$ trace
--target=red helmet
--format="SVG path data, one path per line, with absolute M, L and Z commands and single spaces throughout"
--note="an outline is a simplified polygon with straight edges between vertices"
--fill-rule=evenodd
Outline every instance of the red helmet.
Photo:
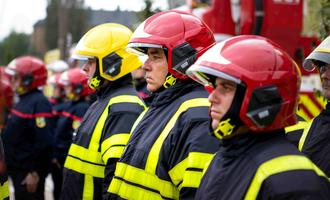
M 207 85 L 211 82 L 212 77 L 220 77 L 234 82 L 239 86 L 240 84 L 244 88 L 238 112 L 240 120 L 253 131 L 267 131 L 279 129 L 296 123 L 295 109 L 298 101 L 298 94 L 301 80 L 299 68 L 290 56 L 276 44 L 268 39 L 257 36 L 244 35 L 228 39 L 216 45 L 209 50 L 200 58 L 196 62 L 187 72 L 192 78 Z
M 69 86 L 69 85 L 73 87 L 73 94 L 66 94 L 68 95 L 72 95 L 77 96 L 75 95 L 81 96 L 85 96 L 93 93 L 94 91 L 88 85 L 88 78 L 83 70 L 79 68 L 73 68 L 75 69 L 71 69 L 63 73 L 62 74 L 60 78 L 60 83 L 65 86 Z
M 186 79 L 187 77 L 185 74 L 186 69 L 195 62 L 196 59 L 208 49 L 216 43 L 212 32 L 208 26 L 203 21 L 191 14 L 185 12 L 174 10 L 157 13 L 147 19 L 141 24 L 139 26 L 133 34 L 129 42 L 128 46 L 146 54 L 146 48 L 150 47 L 159 48 L 163 48 L 167 56 L 168 70 L 170 74 L 180 79 Z
M 1 108 L 6 107 L 11 107 L 13 103 L 13 91 L 8 77 L 4 72 L 5 67 L 0 67 L 0 78 L 1 82 L 0 89 L 0 106 Z
M 22 78 L 22 84 L 26 89 L 28 91 L 34 88 L 45 85 L 46 84 L 47 76 L 47 72 L 44 62 L 39 59 L 35 57 L 29 56 L 24 56 L 16 58 L 9 63 L 6 69 L 6 73 L 13 76 L 13 75 L 18 76 Z

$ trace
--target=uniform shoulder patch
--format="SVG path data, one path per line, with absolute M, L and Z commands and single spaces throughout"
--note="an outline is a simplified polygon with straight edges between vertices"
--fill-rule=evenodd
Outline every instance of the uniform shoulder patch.
M 44 128 L 46 126 L 46 122 L 45 117 L 37 117 L 36 120 L 36 126 L 39 128 Z
M 77 120 L 73 120 L 72 127 L 74 129 L 76 129 L 80 126 L 81 122 Z

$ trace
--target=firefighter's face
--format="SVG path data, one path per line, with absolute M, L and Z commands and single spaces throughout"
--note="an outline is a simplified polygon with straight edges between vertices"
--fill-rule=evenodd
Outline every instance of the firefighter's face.
M 23 92 L 24 88 L 22 82 L 22 77 L 17 74 L 16 74 L 12 76 L 11 77 L 10 79 L 13 90 L 18 94 L 22 94 L 24 91 Z
M 166 57 L 164 53 L 163 49 L 157 48 L 148 48 L 147 54 L 148 58 L 145 62 L 142 67 L 145 70 L 146 74 L 145 76 L 147 84 L 147 89 L 152 92 L 156 92 L 163 84 L 168 73 L 168 66 Z
M 320 66 L 319 68 L 321 81 L 322 83 L 322 92 L 324 96 L 328 99 L 330 99 L 330 64 L 326 64 L 328 65 Z
M 215 88 L 211 93 L 208 98 L 211 104 L 210 109 L 210 115 L 212 119 L 212 127 L 214 130 L 218 127 L 219 123 L 223 117 L 228 111 L 232 103 L 236 90 L 237 86 L 234 82 L 226 80 L 221 78 L 217 78 L 215 82 Z
M 93 77 L 96 70 L 96 59 L 88 59 L 88 61 L 84 64 L 82 68 L 83 70 L 84 71 L 85 71 L 87 76 L 89 80 Z

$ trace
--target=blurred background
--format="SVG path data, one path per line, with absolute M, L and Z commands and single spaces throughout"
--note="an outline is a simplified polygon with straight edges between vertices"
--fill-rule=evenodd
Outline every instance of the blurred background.
M 68 68 L 75 68 L 77 64 L 69 57 L 79 39 L 91 28 L 99 24 L 110 22 L 119 23 L 127 26 L 133 30 L 143 21 L 154 13 L 171 9 L 177 9 L 193 13 L 205 21 L 213 31 L 217 40 L 220 41 L 229 37 L 242 34 L 253 34 L 265 36 L 280 44 L 295 60 L 300 67 L 303 60 L 324 38 L 330 34 L 330 0 L 31 0 L 27 1 L 21 0 L 0 0 L 0 66 L 5 66 L 16 57 L 23 55 L 33 55 L 43 60 L 50 71 L 53 63 L 61 60 L 68 64 Z M 325 99 L 320 96 L 319 88 L 321 88 L 318 73 L 301 71 L 303 76 L 300 103 L 300 116 L 308 120 L 319 114 L 325 104 Z M 46 187 L 47 199 L 53 199 L 51 192 L 53 188 L 52 180 L 48 177 Z M 45 90 L 46 94 L 52 92 Z M 0 124 L 4 121 L 0 118 Z
M 67 60 L 70 55 L 70 50 L 85 32 L 95 25 L 107 22 L 114 22 L 123 24 L 134 30 L 140 22 L 156 12 L 176 8 L 186 10 L 190 10 L 195 9 L 196 15 L 204 15 L 202 10 L 213 9 L 216 5 L 217 0 L 33 0 L 29 1 L 15 0 L 0 0 L 0 65 L 5 65 L 15 57 L 26 54 L 32 54 L 44 59 L 47 65 L 54 60 Z M 321 38 L 329 32 L 330 4 L 330 0 L 274 0 L 274 1 L 287 3 L 303 2 L 303 19 L 302 34 Z M 232 10 L 239 4 L 240 0 L 231 0 Z M 235 18 L 236 13 L 232 12 L 233 18 Z M 222 12 L 218 12 L 220 16 Z

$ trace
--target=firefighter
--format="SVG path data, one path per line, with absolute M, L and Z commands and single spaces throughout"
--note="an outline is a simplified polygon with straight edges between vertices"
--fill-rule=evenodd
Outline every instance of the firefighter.
M 330 104 L 328 102 L 325 108 L 319 115 L 309 122 L 302 135 L 299 141 L 298 149 L 307 155 L 317 166 L 325 172 L 328 177 L 330 177 L 330 124 L 327 122 L 330 118 Z M 330 99 L 330 35 L 304 60 L 303 66 L 306 70 L 310 70 L 317 69 L 320 75 L 323 96 L 329 101 Z
M 44 199 L 44 188 L 45 178 L 49 170 L 52 149 L 53 133 L 54 125 L 51 105 L 40 89 L 38 88 L 46 84 L 47 74 L 45 64 L 37 58 L 30 56 L 24 56 L 16 58 L 10 62 L 5 71 L 5 72 L 11 76 L 11 83 L 14 91 L 19 97 L 19 101 L 13 107 L 2 135 L 4 144 L 5 157 L 9 176 L 12 178 L 15 190 L 15 199 Z
M 49 98 L 49 100 L 53 106 L 59 105 L 60 104 L 64 102 L 66 97 L 63 85 L 59 82 L 61 74 L 62 73 L 56 73 L 58 74 L 54 74 L 48 78 L 48 85 L 51 91 L 51 95 Z
M 4 127 L 8 114 L 9 111 L 12 106 L 13 100 L 13 92 L 9 81 L 4 74 L 4 67 L 0 67 L 0 83 L 1 81 L 0 90 L 0 135 Z M 0 200 L 9 199 L 9 194 L 8 179 L 6 170 L 4 153 L 3 149 L 3 145 L 1 137 L 0 138 Z
M 109 185 L 114 172 L 115 165 L 121 154 L 128 140 L 130 130 L 132 125 L 139 115 L 145 108 L 143 101 L 139 98 L 137 93 L 132 84 L 132 78 L 130 72 L 141 66 L 141 62 L 135 54 L 128 52 L 125 48 L 132 33 L 128 28 L 122 25 L 113 23 L 106 23 L 95 27 L 88 31 L 80 40 L 74 52 L 74 58 L 79 59 L 86 62 L 83 67 L 89 79 L 89 86 L 95 90 L 98 98 L 90 107 L 87 111 L 78 129 L 69 150 L 64 167 L 64 180 L 61 197 L 63 199 L 102 199 L 102 193 L 106 194 L 106 190 Z
M 328 199 L 330 195 L 329 182 L 324 173 L 306 157 L 299 152 L 285 137 L 284 127 L 295 124 L 296 120 L 295 112 L 300 84 L 300 72 L 294 60 L 276 44 L 263 37 L 246 35 L 230 38 L 216 45 L 205 53 L 188 71 L 191 77 L 208 87 L 212 87 L 213 91 L 209 94 L 211 122 L 211 133 L 222 141 L 222 145 L 213 159 L 202 180 L 196 195 L 196 199 L 303 199 Z
M 58 81 L 65 91 L 68 101 L 62 105 L 63 109 L 58 112 L 58 118 L 55 131 L 55 146 L 54 155 L 52 161 L 52 176 L 54 184 L 54 195 L 55 199 L 59 199 L 61 191 L 62 183 L 62 176 L 64 163 L 67 153 L 72 142 L 73 133 L 79 126 L 85 113 L 90 105 L 86 98 L 86 97 L 94 92 L 94 90 L 90 89 L 87 83 L 88 79 L 85 72 L 79 68 L 74 68 L 62 73 Z
M 128 45 L 132 51 L 140 52 L 148 57 L 143 66 L 146 73 L 147 89 L 153 94 L 149 109 L 141 115 L 133 127 L 130 139 L 124 153 L 117 164 L 115 175 L 108 190 L 111 199 L 192 199 L 199 184 L 207 162 L 211 160 L 213 154 L 219 147 L 218 141 L 210 136 L 205 136 L 209 120 L 208 111 L 209 103 L 207 99 L 207 93 L 202 86 L 196 83 L 185 75 L 185 70 L 201 55 L 209 48 L 215 44 L 214 36 L 206 24 L 196 17 L 188 13 L 177 11 L 168 11 L 158 13 L 145 20 L 135 31 Z

